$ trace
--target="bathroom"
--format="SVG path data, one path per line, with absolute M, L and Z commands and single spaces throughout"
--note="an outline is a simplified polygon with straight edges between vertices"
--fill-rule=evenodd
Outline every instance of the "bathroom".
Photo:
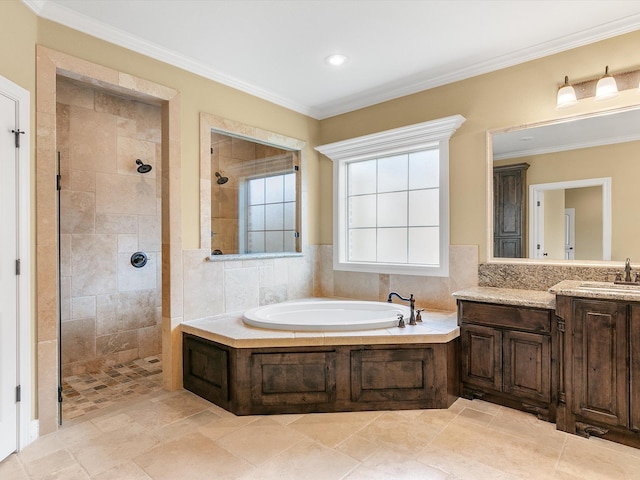
M 75 64 L 64 55 L 40 51 L 39 56 L 55 68 L 103 80 L 101 67 L 132 76 L 121 84 L 162 99 L 162 160 L 153 166 L 152 173 L 162 173 L 162 231 L 162 301 L 153 305 L 162 308 L 162 353 L 166 368 L 164 384 L 167 389 L 180 389 L 181 362 L 178 329 L 180 322 L 255 306 L 266 298 L 291 299 L 307 296 L 340 296 L 374 300 L 385 299 L 390 290 L 414 293 L 420 306 L 451 311 L 456 307 L 451 292 L 480 283 L 498 286 L 534 286 L 541 289 L 556 280 L 590 271 L 590 267 L 545 267 L 506 263 L 487 264 L 487 185 L 486 158 L 486 131 L 569 115 L 555 110 L 554 90 L 567 69 L 575 72 L 576 77 L 589 77 L 605 62 L 631 68 L 639 35 L 634 32 L 558 54 L 371 107 L 367 112 L 352 112 L 319 122 L 303 115 L 255 99 L 246 94 L 149 59 L 141 55 L 34 16 L 20 5 L 14 13 L 30 28 L 18 30 L 6 24 L 7 31 L 14 32 L 25 60 L 1 72 L 36 91 L 36 79 L 43 84 L 44 69 L 36 74 L 35 43 L 82 61 Z M 458 112 L 469 119 L 451 140 L 450 188 L 451 192 L 450 276 L 422 278 L 387 274 L 352 273 L 332 270 L 332 211 L 326 193 L 331 191 L 332 163 L 315 152 L 313 146 L 425 120 L 425 111 L 428 118 L 438 118 Z M 207 262 L 208 250 L 201 246 L 203 229 L 199 219 L 203 200 L 199 193 L 202 150 L 208 158 L 210 146 L 201 144 L 200 112 L 210 112 L 235 122 L 239 132 L 250 124 L 308 142 L 303 149 L 302 170 L 304 176 L 302 257 L 234 262 Z M 57 401 L 48 380 L 55 376 L 56 339 L 48 313 L 50 293 L 40 289 L 36 308 L 38 333 L 34 343 L 39 360 L 37 390 L 43 389 L 34 402 L 33 411 L 39 410 L 41 434 L 57 429 Z M 56 268 L 45 260 L 57 255 L 47 238 L 55 237 L 46 224 L 47 211 L 38 222 L 37 252 L 39 264 L 35 274 L 49 275 Z M 53 190 L 38 198 L 37 209 L 56 202 Z M 606 108 L 625 106 L 634 101 L 625 94 Z M 164 84 L 180 92 L 181 107 L 165 105 L 176 101 L 173 92 L 163 89 Z M 42 172 L 53 175 L 50 165 L 34 165 L 34 178 Z M 2 65 L 15 64 L 14 53 L 3 52 Z M 39 128 L 44 130 L 47 113 L 46 109 L 38 115 Z M 580 106 L 578 113 L 590 112 L 600 107 Z M 170 164 L 172 147 L 180 160 Z M 237 104 L 252 106 L 239 113 Z M 473 99 L 459 92 L 475 92 Z M 38 149 L 47 148 L 39 139 Z M 138 156 L 132 156 L 132 170 Z

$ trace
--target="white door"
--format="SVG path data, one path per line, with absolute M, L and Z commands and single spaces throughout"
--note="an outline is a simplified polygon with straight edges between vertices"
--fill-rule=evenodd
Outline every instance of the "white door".
M 17 345 L 18 317 L 17 313 L 18 295 L 18 278 L 16 270 L 18 230 L 17 217 L 17 190 L 16 186 L 18 150 L 15 146 L 15 137 L 11 130 L 16 129 L 18 102 L 0 92 L 0 461 L 17 450 L 18 428 L 18 405 L 16 397 L 16 388 L 18 384 L 17 355 Z

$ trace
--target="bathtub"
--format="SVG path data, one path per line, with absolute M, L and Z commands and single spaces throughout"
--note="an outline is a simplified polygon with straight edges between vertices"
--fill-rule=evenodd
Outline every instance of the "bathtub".
M 348 331 L 378 329 L 394 327 L 398 326 L 398 315 L 402 314 L 408 323 L 410 312 L 409 306 L 387 302 L 338 300 L 314 300 L 292 301 L 258 307 L 246 311 L 243 316 L 243 322 L 251 326 L 275 330 L 306 331 Z

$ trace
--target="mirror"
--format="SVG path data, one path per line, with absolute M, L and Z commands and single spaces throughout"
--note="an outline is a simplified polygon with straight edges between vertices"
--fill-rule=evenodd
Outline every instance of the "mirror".
M 640 179 L 640 108 L 634 107 L 498 131 L 489 132 L 488 167 L 493 177 L 489 224 L 493 226 L 489 258 L 527 258 L 542 262 L 554 261 L 582 263 L 609 261 L 623 262 L 627 257 L 640 259 L 640 225 L 636 220 L 640 214 L 640 201 L 636 198 Z
M 301 149 L 304 143 L 299 141 L 216 117 L 212 115 L 201 114 L 201 246 L 211 251 L 210 259 L 228 259 L 236 257 L 297 254 L 301 251 L 300 219 L 301 167 Z

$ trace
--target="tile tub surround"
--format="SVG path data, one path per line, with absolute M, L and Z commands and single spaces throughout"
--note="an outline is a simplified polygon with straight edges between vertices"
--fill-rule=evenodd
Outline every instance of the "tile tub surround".
M 586 439 L 555 430 L 554 425 L 537 419 L 532 415 L 478 400 L 459 399 L 447 410 L 422 410 L 258 416 L 238 417 L 185 391 L 171 393 L 159 392 L 88 414 L 65 424 L 58 432 L 41 437 L 18 454 L 13 454 L 0 464 L 0 478 L 11 480 L 59 479 L 96 480 L 120 479 L 139 480 L 211 479 L 213 471 L 219 480 L 280 480 L 284 479 L 331 480 L 431 479 L 436 480 L 586 480 L 631 480 L 637 478 L 640 450 L 594 438 Z
M 453 297 L 458 300 L 465 300 L 488 303 L 538 308 L 555 310 L 555 294 L 543 291 L 518 289 L 514 289 L 491 287 L 473 287 L 452 293 Z
M 354 345 L 371 344 L 411 344 L 446 343 L 460 336 L 455 312 L 425 311 L 422 314 L 423 322 L 414 326 L 408 325 L 404 328 L 395 328 L 337 332 L 301 332 L 263 329 L 249 326 L 243 323 L 241 313 L 214 316 L 185 322 L 180 326 L 183 332 L 235 348 L 283 347 L 300 346 Z
M 484 287 L 492 287 L 546 291 L 554 285 L 564 280 L 599 281 L 613 281 L 615 274 L 623 271 L 624 265 L 622 261 L 619 268 L 608 266 L 604 267 L 596 266 L 578 266 L 556 265 L 528 264 L 488 263 L 478 265 L 478 285 Z
M 61 349 L 62 375 L 67 376 L 100 371 L 106 367 L 161 353 L 161 183 L 161 112 L 159 107 L 120 97 L 81 83 L 58 76 L 57 84 L 56 137 L 60 160 L 61 185 L 60 200 Z M 137 251 L 144 251 L 150 260 L 142 269 L 131 267 L 130 256 Z M 137 172 L 136 158 L 152 166 L 152 170 L 144 175 Z

